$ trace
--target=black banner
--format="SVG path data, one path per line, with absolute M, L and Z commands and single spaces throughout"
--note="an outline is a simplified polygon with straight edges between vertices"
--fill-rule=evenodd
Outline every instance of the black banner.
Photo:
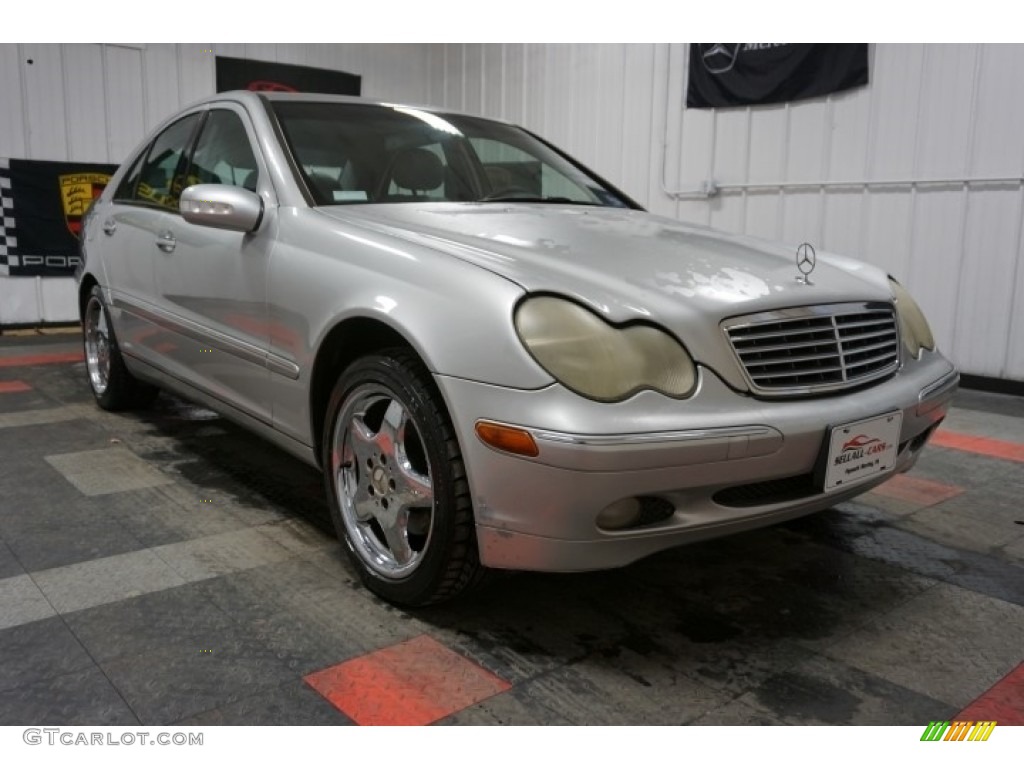
M 344 72 L 303 66 L 216 56 L 216 86 L 218 92 L 233 90 L 308 92 L 359 96 L 361 87 L 361 77 Z
M 0 195 L 3 209 L 0 218 L 0 275 L 19 276 L 72 276 L 80 258 L 78 241 L 82 216 L 90 204 L 104 189 L 118 166 L 107 164 L 36 161 L 0 158 Z
M 690 44 L 689 78 L 686 103 L 688 107 L 706 108 L 777 103 L 811 98 L 868 84 L 868 44 L 806 44 L 716 43 L 712 44 Z

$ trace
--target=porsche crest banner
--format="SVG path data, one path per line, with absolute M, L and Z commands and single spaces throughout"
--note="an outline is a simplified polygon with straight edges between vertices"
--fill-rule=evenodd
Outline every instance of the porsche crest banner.
M 688 107 L 705 108 L 779 103 L 816 97 L 868 84 L 868 44 L 815 44 L 715 43 L 711 44 L 690 44 L 689 73 L 686 103 Z
M 82 217 L 90 204 L 103 190 L 116 170 L 117 165 L 64 162 L 51 162 L 0 158 L 0 196 L 3 210 L 0 219 L 0 275 L 19 276 L 72 276 L 79 259 L 79 237 Z

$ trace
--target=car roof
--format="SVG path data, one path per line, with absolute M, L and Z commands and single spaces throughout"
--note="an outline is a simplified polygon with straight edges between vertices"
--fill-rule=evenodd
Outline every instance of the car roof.
M 478 115 L 460 110 L 432 105 L 426 105 L 413 102 L 388 101 L 365 97 L 333 94 L 298 92 L 232 90 L 218 93 L 197 101 L 193 106 L 225 100 L 237 100 L 257 108 L 261 100 L 327 103 L 346 103 L 390 107 L 400 106 L 432 113 L 460 115 L 490 120 L 494 122 L 508 122 L 499 119 Z

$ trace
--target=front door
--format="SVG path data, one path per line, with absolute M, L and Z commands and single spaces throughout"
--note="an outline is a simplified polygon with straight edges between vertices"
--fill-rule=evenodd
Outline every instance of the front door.
M 212 105 L 201 127 L 182 186 L 204 183 L 238 186 L 260 194 L 266 210 L 257 231 L 247 234 L 187 223 L 177 212 L 167 214 L 160 236 L 163 248 L 154 270 L 161 307 L 170 314 L 180 336 L 167 365 L 176 373 L 215 397 L 263 421 L 272 423 L 266 361 L 269 338 L 267 319 L 267 267 L 273 240 L 276 198 L 256 146 L 250 120 L 242 107 L 228 103 Z

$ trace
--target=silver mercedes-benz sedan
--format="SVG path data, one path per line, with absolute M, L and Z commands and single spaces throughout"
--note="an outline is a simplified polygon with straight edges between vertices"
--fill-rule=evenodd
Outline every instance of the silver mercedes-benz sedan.
M 113 410 L 146 403 L 160 387 L 205 404 L 322 470 L 337 531 L 369 589 L 398 604 L 421 605 L 453 597 L 481 583 L 489 569 L 572 571 L 617 567 L 675 545 L 761 526 L 827 508 L 908 469 L 946 412 L 959 376 L 938 350 L 920 308 L 895 279 L 873 266 L 836 256 L 725 234 L 649 214 L 619 190 L 534 134 L 509 124 L 438 110 L 327 95 L 222 93 L 171 117 L 134 151 L 86 216 L 79 293 L 89 382 L 100 407 Z

